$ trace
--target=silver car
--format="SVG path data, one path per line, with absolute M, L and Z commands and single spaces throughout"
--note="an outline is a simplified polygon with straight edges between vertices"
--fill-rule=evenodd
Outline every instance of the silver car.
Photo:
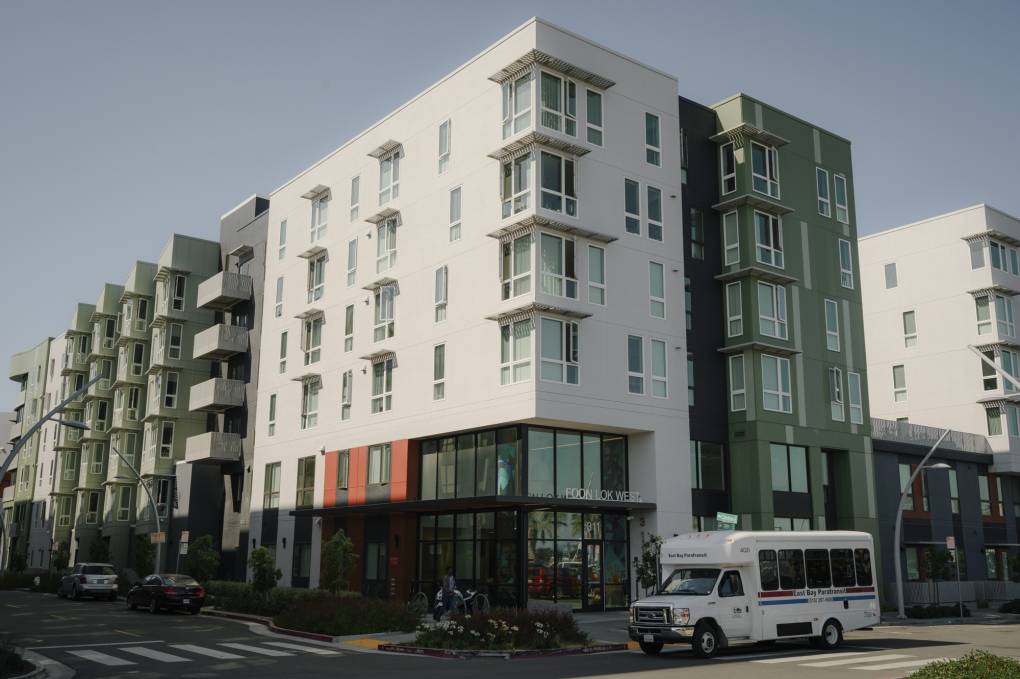
M 91 596 L 95 598 L 106 598 L 110 600 L 116 600 L 118 592 L 117 576 L 112 565 L 107 563 L 77 563 L 68 573 L 63 576 L 57 591 L 58 597 L 64 598 L 68 596 L 76 600 L 84 596 Z

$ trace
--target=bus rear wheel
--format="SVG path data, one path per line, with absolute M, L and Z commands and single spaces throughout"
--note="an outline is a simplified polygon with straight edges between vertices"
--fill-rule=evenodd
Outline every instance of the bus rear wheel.
M 664 643 L 644 642 L 639 642 L 639 647 L 645 654 L 650 655 L 658 655 L 663 648 Z
M 838 648 L 841 644 L 843 640 L 843 633 L 840 624 L 835 619 L 829 619 L 822 626 L 820 636 L 812 638 L 812 646 L 825 650 L 830 650 Z

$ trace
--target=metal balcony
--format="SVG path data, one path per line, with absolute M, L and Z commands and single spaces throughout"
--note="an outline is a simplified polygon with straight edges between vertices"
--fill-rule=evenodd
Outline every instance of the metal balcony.
M 248 330 L 244 327 L 222 324 L 217 324 L 196 334 L 194 340 L 193 359 L 221 361 L 248 350 Z
M 240 434 L 217 432 L 209 432 L 189 437 L 186 442 L 185 461 L 189 463 L 227 463 L 236 462 L 241 459 L 242 449 Z
M 228 310 L 236 304 L 250 299 L 252 294 L 253 286 L 251 277 L 233 272 L 220 272 L 199 284 L 197 292 L 197 307 L 202 308 L 223 311 Z
M 190 387 L 190 411 L 203 411 L 220 412 L 244 405 L 246 383 L 239 380 L 220 378 L 213 378 Z

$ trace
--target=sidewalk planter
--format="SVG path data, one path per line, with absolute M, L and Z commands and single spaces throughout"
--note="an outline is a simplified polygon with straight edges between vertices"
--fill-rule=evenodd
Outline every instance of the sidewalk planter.
M 587 649 L 596 647 L 586 633 L 581 630 L 573 616 L 568 612 L 553 609 L 535 610 L 497 609 L 488 614 L 458 614 L 434 625 L 419 625 L 414 643 L 386 645 L 395 649 L 402 647 L 421 650 L 425 654 L 437 653 L 444 657 L 477 657 L 481 655 L 503 657 L 521 657 L 575 652 L 584 653 Z
M 587 646 L 550 649 L 516 650 L 503 651 L 499 650 L 460 650 L 425 648 L 413 645 L 399 644 L 380 644 L 377 649 L 382 652 L 388 652 L 412 655 L 456 659 L 490 658 L 519 659 L 573 655 L 582 655 L 625 651 L 629 647 L 624 643 L 606 643 Z

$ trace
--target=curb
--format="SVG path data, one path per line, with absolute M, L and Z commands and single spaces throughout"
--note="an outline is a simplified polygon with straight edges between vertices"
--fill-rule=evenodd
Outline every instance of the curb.
M 286 628 L 275 626 L 270 618 L 259 616 L 215 610 L 203 610 L 201 614 L 216 617 L 221 617 L 245 622 L 261 624 L 265 626 L 271 631 L 280 635 L 297 637 L 312 640 L 333 643 L 334 637 L 329 635 Z
M 14 675 L 9 679 L 38 679 L 46 676 L 46 668 L 39 664 L 29 661 L 23 657 L 22 660 L 32 665 L 34 669 L 22 674 Z
M 510 660 L 575 655 L 585 655 L 623 651 L 629 650 L 627 644 L 621 643 L 607 643 L 584 647 L 572 648 L 528 650 L 501 651 L 483 650 L 475 651 L 425 648 L 400 644 L 380 644 L 377 649 L 381 652 L 385 652 L 450 659 L 467 660 L 475 658 L 499 658 Z

